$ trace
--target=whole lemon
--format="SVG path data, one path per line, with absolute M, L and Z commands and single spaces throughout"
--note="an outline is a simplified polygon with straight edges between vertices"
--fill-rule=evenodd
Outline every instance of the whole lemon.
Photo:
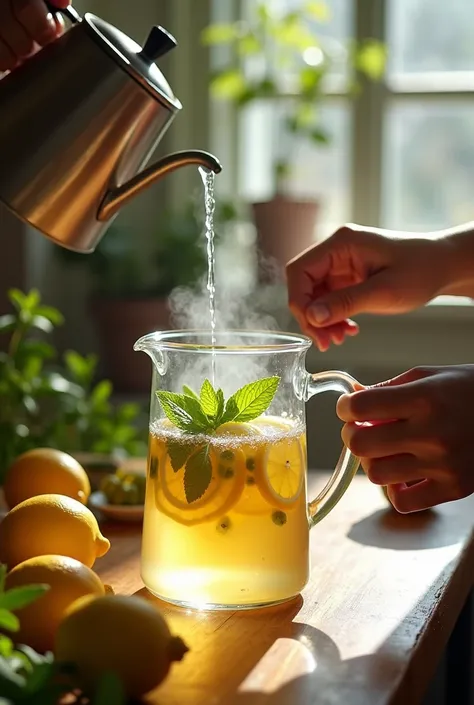
M 106 595 L 98 598 L 85 597 L 78 600 L 69 608 L 56 634 L 54 651 L 57 661 L 74 664 L 85 692 L 92 692 L 106 671 L 117 673 L 128 697 L 139 698 L 157 687 L 167 675 L 172 662 L 181 660 L 188 649 L 180 637 L 172 636 L 166 621 L 157 608 L 149 601 L 137 596 Z
M 12 569 L 6 576 L 5 587 L 9 589 L 34 584 L 48 584 L 50 589 L 32 603 L 16 611 L 20 624 L 20 630 L 15 633 L 15 642 L 28 645 L 40 653 L 53 649 L 55 634 L 67 608 L 77 599 L 86 595 L 105 595 L 105 588 L 98 576 L 90 569 L 75 559 L 59 555 L 44 555 L 25 560 Z
M 50 448 L 36 448 L 19 455 L 8 468 L 4 484 L 4 495 L 8 507 L 12 508 L 26 499 L 37 495 L 54 493 L 68 496 L 86 504 L 91 492 L 89 479 L 83 467 L 70 455 L 61 451 Z
M 89 509 L 76 500 L 59 494 L 44 494 L 25 500 L 9 511 L 0 524 L 0 562 L 6 563 L 9 569 L 29 558 L 49 554 L 63 555 L 76 559 L 91 568 L 97 557 L 103 556 L 110 549 L 110 542 L 101 534 L 96 518 Z

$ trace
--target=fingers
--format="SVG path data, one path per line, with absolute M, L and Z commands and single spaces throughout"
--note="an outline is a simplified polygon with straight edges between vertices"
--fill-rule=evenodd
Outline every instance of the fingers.
M 428 402 L 423 392 L 423 386 L 415 379 L 412 381 L 391 386 L 376 386 L 350 394 L 344 394 L 338 400 L 336 408 L 339 418 L 346 422 L 356 422 L 382 420 L 407 419 L 424 415 L 428 408 Z M 407 374 L 406 379 L 414 379 Z
M 381 275 L 375 276 L 355 285 L 337 289 L 318 298 L 307 307 L 306 314 L 309 322 L 316 327 L 331 325 L 349 318 L 360 313 L 377 311 L 380 305 L 380 289 L 379 285 L 383 280 Z
M 61 34 L 64 28 L 64 22 L 58 17 L 54 19 L 43 0 L 0 0 L 0 71 L 8 71 L 13 69 L 34 53 L 39 47 L 44 46 L 52 41 Z M 66 7 L 68 3 L 64 0 L 55 0 L 55 6 Z
M 396 421 L 390 423 L 377 425 L 369 427 L 361 427 L 354 424 L 345 424 L 341 432 L 342 439 L 347 447 L 358 457 L 367 459 L 374 458 L 382 458 L 403 453 L 412 453 L 418 440 L 413 434 L 409 424 L 404 421 Z
M 413 483 L 424 479 L 428 477 L 432 479 L 439 479 L 443 477 L 442 470 L 433 467 L 412 454 L 404 453 L 387 457 L 373 458 L 362 458 L 361 464 L 369 479 L 372 483 L 383 486 L 404 483 Z
M 52 41 L 56 38 L 58 29 L 54 19 L 43 0 L 10 0 L 11 5 L 15 19 L 20 23 L 28 35 L 39 45 L 43 46 Z
M 11 0 L 2 0 L 0 3 L 0 24 L 3 40 L 7 42 L 12 52 L 16 56 L 15 62 L 20 59 L 28 57 L 34 51 L 34 43 L 33 39 L 15 15 L 15 8 Z
M 0 72 L 8 71 L 15 67 L 18 63 L 15 55 L 11 50 L 7 44 L 0 39 Z
M 448 494 L 445 486 L 431 479 L 426 479 L 409 487 L 403 483 L 388 486 L 387 490 L 390 501 L 397 511 L 404 514 L 425 510 L 454 499 L 456 499 Z
M 359 333 L 359 327 L 354 321 L 345 321 L 326 328 L 315 328 L 309 324 L 305 318 L 301 316 L 300 326 L 302 331 L 314 341 L 320 351 L 324 352 L 330 347 L 331 343 L 337 345 L 341 345 L 347 337 L 353 337 Z

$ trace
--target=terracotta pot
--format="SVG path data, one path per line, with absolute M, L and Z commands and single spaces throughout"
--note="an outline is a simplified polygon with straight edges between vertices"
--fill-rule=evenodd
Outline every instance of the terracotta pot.
M 315 241 L 315 231 L 316 219 L 319 208 L 318 202 L 309 200 L 305 201 L 299 201 L 281 196 L 277 196 L 270 201 L 252 204 L 254 220 L 257 231 L 257 241 L 260 277 L 265 279 L 277 276 L 283 276 L 286 263 L 309 246 Z
M 151 385 L 151 361 L 146 355 L 133 352 L 133 345 L 138 338 L 146 333 L 170 328 L 170 313 L 166 299 L 143 299 L 131 300 L 109 299 L 95 299 L 92 303 L 91 312 L 94 318 L 98 331 L 104 375 L 112 381 L 115 391 L 130 393 L 148 393 Z

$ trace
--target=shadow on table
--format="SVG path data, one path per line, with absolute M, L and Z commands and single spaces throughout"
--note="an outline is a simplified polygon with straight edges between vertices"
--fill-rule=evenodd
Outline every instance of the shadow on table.
M 347 535 L 349 539 L 361 544 L 387 549 L 400 550 L 419 550 L 435 548 L 452 545 L 459 541 L 460 535 L 464 533 L 458 522 L 452 521 L 449 515 L 433 510 L 407 515 L 400 514 L 389 508 L 377 511 L 352 525 Z
M 155 705 L 166 705 L 173 693 L 172 702 L 222 705 L 365 705 L 369 702 L 392 702 L 391 696 L 397 695 L 395 702 L 421 703 L 435 671 L 453 624 L 446 623 L 444 629 L 429 630 L 431 613 L 435 600 L 444 592 L 453 567 L 449 566 L 427 587 L 418 601 L 384 640 L 376 652 L 344 660 L 335 641 L 322 631 L 309 624 L 297 622 L 303 603 L 301 597 L 277 608 L 229 614 L 218 628 L 198 630 L 199 616 L 189 617 L 194 623 L 189 630 L 189 637 L 195 630 L 196 662 L 192 663 L 192 650 L 186 657 L 191 659 L 177 682 L 170 678 L 169 689 L 159 690 L 149 702 Z M 368 645 L 372 641 L 368 630 Z M 258 672 L 251 674 L 258 664 Z M 457 618 L 454 609 L 452 619 Z

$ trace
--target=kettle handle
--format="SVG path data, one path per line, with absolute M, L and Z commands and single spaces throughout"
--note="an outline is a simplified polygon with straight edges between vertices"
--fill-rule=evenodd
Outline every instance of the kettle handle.
M 56 7 L 53 3 L 46 1 L 46 5 L 49 11 L 54 15 L 58 14 L 62 14 L 74 24 L 80 23 L 82 19 L 78 12 L 70 5 L 65 8 L 60 8 Z

